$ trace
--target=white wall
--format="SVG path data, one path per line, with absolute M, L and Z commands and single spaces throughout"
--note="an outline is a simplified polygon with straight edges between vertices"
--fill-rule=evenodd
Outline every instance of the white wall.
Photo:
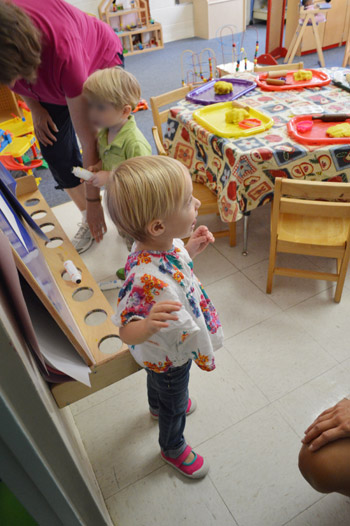
M 167 42 L 192 37 L 194 36 L 193 6 L 191 0 L 186 3 L 179 5 L 175 5 L 175 0 L 150 0 L 150 9 L 152 18 L 156 21 L 161 23 L 163 28 L 163 37 L 165 42 Z M 97 7 L 100 0 L 65 0 L 84 11 L 89 12 L 93 14 L 98 15 Z
M 192 2 L 184 3 L 185 4 L 175 5 L 175 0 L 150 0 L 150 5 L 151 15 L 154 19 L 162 24 L 164 41 L 167 42 L 188 38 L 194 36 L 194 26 L 193 7 Z
M 150 9 L 152 18 L 156 21 L 162 23 L 164 41 L 167 42 L 193 37 L 194 35 L 194 20 L 192 0 L 188 0 L 188 2 L 176 5 L 174 0 L 150 0 Z M 91 13 L 97 15 L 97 7 L 100 0 L 65 0 L 83 10 Z M 250 0 L 246 0 L 246 8 L 248 14 L 250 7 Z M 249 15 L 245 18 L 249 21 Z

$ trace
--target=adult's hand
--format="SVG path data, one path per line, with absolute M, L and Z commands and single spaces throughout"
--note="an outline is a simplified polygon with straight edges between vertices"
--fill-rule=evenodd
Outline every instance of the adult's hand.
M 350 399 L 343 399 L 334 406 L 326 410 L 318 416 L 316 420 L 311 424 L 305 432 L 305 436 L 302 440 L 303 443 L 308 446 L 311 451 L 316 451 L 328 443 L 344 438 L 350 437 Z
M 87 215 L 87 222 L 89 226 L 91 233 L 94 238 L 96 242 L 100 242 L 103 238 L 104 233 L 107 231 L 106 222 L 105 224 L 104 214 L 102 206 L 100 202 L 89 202 L 88 200 L 86 209 Z
M 35 134 L 40 143 L 41 143 L 45 146 L 53 145 L 57 140 L 53 132 L 58 132 L 58 129 L 47 110 L 39 103 L 32 107 L 32 115 Z

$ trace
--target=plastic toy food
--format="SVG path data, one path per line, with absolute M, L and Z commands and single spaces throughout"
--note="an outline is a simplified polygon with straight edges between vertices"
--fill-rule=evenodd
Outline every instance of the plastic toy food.
M 301 121 L 297 123 L 296 128 L 299 133 L 304 133 L 312 129 L 313 125 L 313 121 L 307 120 L 303 121 Z
M 260 119 L 252 118 L 248 118 L 243 120 L 238 123 L 239 127 L 243 129 L 248 129 L 263 125 L 262 124 L 262 122 Z
M 215 83 L 214 88 L 215 93 L 219 95 L 227 94 L 232 92 L 233 91 L 233 87 L 231 83 L 229 82 L 221 81 L 219 81 Z
M 326 133 L 331 137 L 350 137 L 350 124 L 348 123 L 341 123 L 343 124 L 338 124 L 329 128 L 328 128 Z
M 294 72 L 293 75 L 295 81 L 300 81 L 311 80 L 313 75 L 311 71 L 301 70 Z
M 249 112 L 244 109 L 237 108 L 233 108 L 225 113 L 225 121 L 228 123 L 237 124 L 245 119 L 249 118 Z

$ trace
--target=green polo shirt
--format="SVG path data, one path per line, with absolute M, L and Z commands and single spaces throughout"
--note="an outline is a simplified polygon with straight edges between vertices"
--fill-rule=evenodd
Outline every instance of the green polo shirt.
M 116 167 L 123 161 L 127 159 L 139 156 L 151 155 L 152 151 L 150 145 L 142 133 L 137 127 L 134 116 L 132 114 L 116 136 L 112 142 L 108 144 L 108 129 L 106 128 L 101 130 L 98 135 L 98 146 L 100 159 L 102 160 L 102 169 L 109 171 Z

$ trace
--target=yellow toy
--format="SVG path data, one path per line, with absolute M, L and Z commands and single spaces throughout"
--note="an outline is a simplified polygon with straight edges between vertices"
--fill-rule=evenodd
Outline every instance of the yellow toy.
M 215 83 L 214 88 L 215 93 L 219 95 L 227 94 L 232 92 L 233 91 L 233 87 L 231 83 L 229 82 L 223 81 L 219 81 Z
M 233 108 L 225 113 L 225 121 L 228 123 L 237 124 L 243 120 L 249 117 L 249 112 L 244 109 L 237 108 Z
M 311 71 L 301 70 L 294 72 L 293 74 L 294 80 L 297 81 L 311 80 L 313 75 Z
M 328 128 L 326 133 L 331 137 L 350 137 L 350 124 L 348 123 L 343 123 L 335 125 L 329 128 Z

